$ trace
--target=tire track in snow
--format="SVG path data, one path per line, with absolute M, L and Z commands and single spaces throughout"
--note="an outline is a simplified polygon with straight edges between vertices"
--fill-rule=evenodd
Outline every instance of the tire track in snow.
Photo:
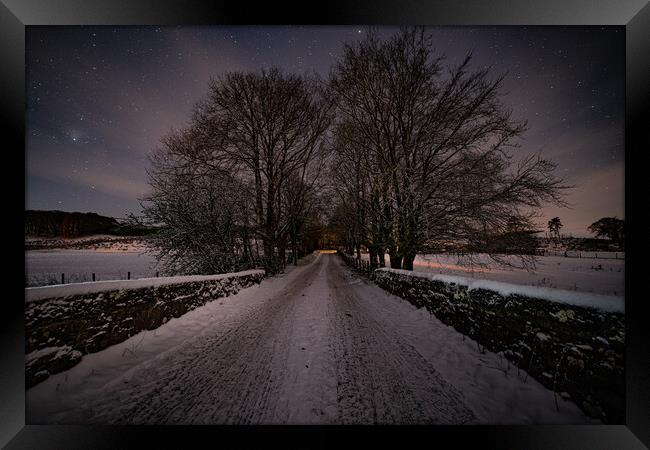
M 354 423 L 464 423 L 473 420 L 473 415 L 462 402 L 462 397 L 404 338 L 395 327 L 386 326 L 362 299 L 364 284 L 350 284 L 353 279 L 336 256 L 322 255 L 313 262 L 287 275 L 286 281 L 276 280 L 281 288 L 256 305 L 231 318 L 215 322 L 213 328 L 139 365 L 86 397 L 91 400 L 82 410 L 62 412 L 60 423 L 150 424 Z
M 100 397 L 92 407 L 91 423 L 136 424 L 152 423 L 171 424 L 226 424 L 269 423 L 275 419 L 280 388 L 284 377 L 296 299 L 318 274 L 322 262 L 320 258 L 301 271 L 282 289 L 248 314 L 241 317 L 224 331 L 221 327 L 215 329 L 215 333 L 193 339 L 153 363 L 137 369 L 130 376 L 130 380 L 123 379 L 113 383 L 112 392 Z
M 187 314 L 207 314 L 184 333 L 157 342 L 129 367 L 124 359 L 115 360 L 116 351 L 99 352 L 83 372 L 96 369 L 100 375 L 85 385 L 87 375 L 76 374 L 71 385 L 59 392 L 59 385 L 67 383 L 67 373 L 58 374 L 40 386 L 48 388 L 26 398 L 30 423 L 172 424 L 383 423 L 453 424 L 460 423 L 589 423 L 576 405 L 567 402 L 557 413 L 553 393 L 531 379 L 526 385 L 515 375 L 505 380 L 492 369 L 499 366 L 500 358 L 492 353 L 480 354 L 464 337 L 425 312 L 418 313 L 412 305 L 356 278 L 335 255 L 322 255 L 306 265 L 292 269 L 288 274 L 269 279 L 228 301 L 241 302 L 235 307 L 217 315 L 218 305 Z M 167 350 L 159 351 L 166 341 L 170 345 Z M 180 321 L 170 329 L 178 333 Z
M 332 337 L 336 358 L 338 381 L 339 422 L 349 424 L 379 423 L 384 424 L 460 424 L 475 421 L 474 414 L 463 402 L 462 395 L 439 374 L 430 363 L 402 338 L 396 330 L 380 324 L 359 300 L 358 286 L 353 285 L 353 279 L 338 259 L 329 265 L 328 276 L 329 285 L 334 292 L 335 316 L 337 335 Z
M 321 262 L 318 268 L 318 275 L 305 289 L 296 302 L 294 320 L 292 324 L 291 344 L 284 388 L 282 394 L 282 413 L 276 416 L 276 423 L 312 424 L 334 423 L 337 416 L 336 383 L 336 373 L 330 337 L 333 333 L 331 289 L 327 284 L 326 270 L 332 259 L 326 256 L 320 258 Z

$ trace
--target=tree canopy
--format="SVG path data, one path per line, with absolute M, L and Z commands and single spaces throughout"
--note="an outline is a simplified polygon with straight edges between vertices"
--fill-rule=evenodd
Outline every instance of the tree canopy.
M 625 224 L 624 220 L 613 217 L 604 217 L 588 226 L 588 231 L 595 234 L 598 237 L 604 237 L 611 240 L 619 246 L 624 247 L 625 233 Z
M 538 153 L 520 152 L 520 139 L 526 129 L 526 122 L 514 118 L 503 97 L 502 84 L 505 75 L 473 64 L 471 52 L 457 65 L 449 65 L 443 55 L 433 54 L 431 36 L 421 28 L 405 28 L 391 38 L 381 41 L 372 32 L 360 42 L 345 44 L 342 57 L 335 64 L 328 80 L 282 72 L 276 69 L 228 73 L 211 81 L 205 98 L 197 104 L 186 128 L 171 131 L 152 154 L 149 179 L 153 192 L 142 201 L 145 221 L 163 226 L 154 241 L 161 261 L 170 269 L 196 273 L 221 272 L 262 265 L 270 274 L 281 270 L 290 252 L 295 264 L 297 255 L 315 247 L 323 230 L 332 230 L 341 244 L 359 257 L 361 246 L 368 247 L 373 265 L 383 265 L 386 252 L 393 267 L 412 269 L 416 253 L 452 245 L 467 252 L 495 252 L 499 249 L 532 248 L 533 221 L 540 207 L 548 203 L 563 205 L 563 181 L 554 175 L 555 164 Z M 330 223 L 324 228 L 325 209 Z
M 484 251 L 495 236 L 502 235 L 513 221 L 532 229 L 535 210 L 547 203 L 562 205 L 562 181 L 554 175 L 555 164 L 538 154 L 518 154 L 518 139 L 526 129 L 526 123 L 513 119 L 511 109 L 504 103 L 501 88 L 504 75 L 494 74 L 489 68 L 473 68 L 471 53 L 457 66 L 447 65 L 443 56 L 433 54 L 431 36 L 421 29 L 404 29 L 391 39 L 380 41 L 372 33 L 360 42 L 346 45 L 342 59 L 336 64 L 330 79 L 330 90 L 335 99 L 336 113 L 334 127 L 332 177 L 339 204 L 347 213 L 338 215 L 350 231 L 344 238 L 350 250 L 364 245 L 370 249 L 371 262 L 382 265 L 385 250 L 389 253 L 392 267 L 412 269 L 416 253 L 449 242 L 466 242 L 464 249 Z
M 194 272 L 219 272 L 260 265 L 271 273 L 277 272 L 286 263 L 286 251 L 290 246 L 295 262 L 298 244 L 309 221 L 318 198 L 319 169 L 325 135 L 331 120 L 331 106 L 316 80 L 271 69 L 249 73 L 233 72 L 211 81 L 208 94 L 195 108 L 191 121 L 185 129 L 170 132 L 162 141 L 162 146 L 151 157 L 150 183 L 153 193 L 143 201 L 144 216 L 150 221 L 164 223 L 164 230 L 157 241 L 161 261 L 172 270 L 181 269 Z

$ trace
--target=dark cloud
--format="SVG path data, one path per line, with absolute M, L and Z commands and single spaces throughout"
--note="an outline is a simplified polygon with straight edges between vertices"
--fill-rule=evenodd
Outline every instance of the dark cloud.
M 146 193 L 147 154 L 158 145 L 160 137 L 173 128 L 180 128 L 189 118 L 193 105 L 205 94 L 209 79 L 231 70 L 252 70 L 274 66 L 288 72 L 315 73 L 325 77 L 341 53 L 343 42 L 357 40 L 369 31 L 367 27 L 29 27 L 27 34 L 27 208 L 93 211 L 119 217 L 139 210 L 138 198 Z M 528 121 L 528 131 L 520 143 L 522 155 L 540 150 L 558 163 L 558 174 L 577 187 L 568 194 L 573 209 L 546 208 L 539 223 L 544 224 L 553 214 L 562 217 L 567 232 L 584 235 L 589 224 L 603 216 L 623 214 L 624 106 L 624 27 L 507 27 L 432 27 L 434 51 L 446 54 L 448 64 L 456 64 L 471 50 L 475 67 L 490 66 L 495 74 L 508 73 L 504 81 L 505 102 L 512 106 L 514 117 Z M 375 28 L 380 36 L 390 36 L 396 28 Z

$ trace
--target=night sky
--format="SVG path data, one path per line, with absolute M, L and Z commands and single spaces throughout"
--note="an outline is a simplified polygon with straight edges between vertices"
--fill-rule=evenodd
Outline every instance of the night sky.
M 140 210 L 138 199 L 147 193 L 147 154 L 159 144 L 159 138 L 173 128 L 181 128 L 188 120 L 194 103 L 206 94 L 208 79 L 228 71 L 278 67 L 285 72 L 318 73 L 325 78 L 342 50 L 342 42 L 361 39 L 368 27 L 27 27 L 26 209 L 37 209 L 94 212 L 118 218 Z M 457 63 L 468 51 L 473 50 L 475 66 L 492 65 L 495 74 L 509 72 L 504 83 L 505 102 L 512 107 L 514 117 L 528 119 L 529 129 L 520 141 L 522 154 L 539 150 L 558 163 L 558 174 L 575 186 L 567 197 L 573 209 L 546 208 L 543 212 L 542 229 L 549 218 L 559 216 L 565 225 L 562 231 L 578 236 L 589 236 L 586 227 L 603 216 L 624 217 L 624 27 L 432 27 L 435 51 L 446 54 L 449 63 Z M 397 28 L 376 28 L 380 36 L 390 36 Z

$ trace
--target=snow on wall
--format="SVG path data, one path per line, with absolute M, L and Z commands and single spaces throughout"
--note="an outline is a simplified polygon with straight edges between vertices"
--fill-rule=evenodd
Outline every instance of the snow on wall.
M 203 275 L 146 278 L 130 280 L 114 280 L 91 282 L 74 283 L 25 288 L 25 298 L 26 302 L 35 301 L 60 297 L 66 297 L 98 293 L 117 290 L 130 289 L 135 289 L 193 282 L 200 282 L 220 280 L 233 277 L 239 277 L 256 274 L 264 276 L 264 270 L 250 270 L 234 273 L 211 275 L 201 276 Z
M 624 297 L 588 293 L 506 283 L 489 280 L 422 272 L 385 268 L 381 268 L 376 271 L 392 272 L 407 277 L 415 277 L 457 285 L 466 286 L 468 290 L 483 289 L 494 291 L 505 297 L 515 294 L 533 299 L 540 299 L 552 302 L 597 309 L 607 312 L 624 313 Z
M 379 268 L 372 273 L 372 279 L 382 288 L 408 301 L 418 308 L 425 308 L 443 322 L 495 353 L 501 355 L 562 397 L 572 399 L 588 415 L 609 424 L 619 424 L 625 422 L 625 380 L 624 376 L 625 326 L 623 309 L 614 307 L 614 301 L 597 300 L 591 304 L 581 295 L 576 297 L 574 292 L 562 293 L 550 293 L 545 289 L 478 280 L 469 280 L 458 277 Z
M 178 317 L 213 300 L 235 294 L 241 289 L 261 282 L 265 275 L 265 271 L 254 270 L 223 275 L 177 277 L 83 283 L 26 289 L 25 317 L 26 359 L 26 384 L 28 388 L 47 378 L 51 374 L 66 370 L 79 362 L 83 354 L 93 353 L 120 342 L 141 331 L 155 329 L 173 317 Z

